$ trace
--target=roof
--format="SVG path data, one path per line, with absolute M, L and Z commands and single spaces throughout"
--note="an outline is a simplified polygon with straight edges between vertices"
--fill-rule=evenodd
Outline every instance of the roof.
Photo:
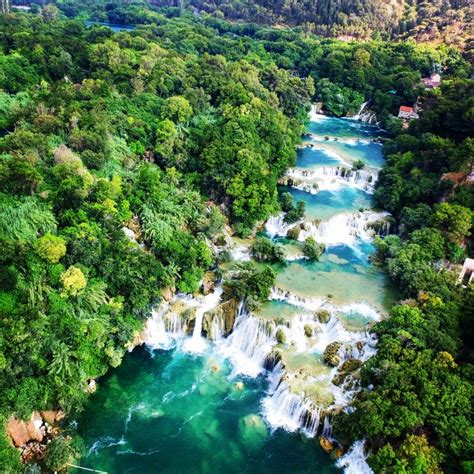
M 413 111 L 413 107 L 404 106 L 400 106 L 400 111 L 410 113 L 414 112 Z

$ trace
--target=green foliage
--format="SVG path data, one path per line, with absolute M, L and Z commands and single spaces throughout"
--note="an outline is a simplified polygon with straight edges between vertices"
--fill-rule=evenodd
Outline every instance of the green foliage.
M 325 249 L 324 244 L 320 244 L 315 241 L 312 237 L 308 237 L 305 241 L 303 245 L 303 254 L 311 260 L 318 260 L 323 253 Z
M 279 244 L 273 243 L 270 239 L 263 237 L 259 237 L 253 242 L 251 250 L 252 255 L 257 261 L 270 262 L 283 262 L 285 258 L 285 253 L 283 247 Z
M 57 263 L 66 253 L 66 247 L 65 240 L 62 238 L 51 234 L 47 234 L 42 237 L 36 241 L 35 246 L 36 253 L 42 258 L 46 260 L 51 263 Z
M 306 205 L 304 201 L 298 201 L 295 206 L 292 205 L 290 209 L 287 212 L 284 217 L 284 222 L 289 223 L 289 224 L 297 222 L 303 218 L 305 214 Z
M 45 459 L 45 465 L 53 471 L 62 471 L 67 469 L 66 465 L 72 461 L 73 457 L 73 450 L 71 449 L 70 442 L 66 440 L 62 437 L 55 437 L 48 446 Z
M 251 262 L 245 262 L 237 265 L 236 271 L 233 274 L 230 279 L 224 282 L 225 288 L 229 291 L 231 295 L 239 299 L 244 299 L 249 309 L 254 309 L 261 303 L 268 299 L 271 289 L 275 283 L 276 274 L 272 268 L 268 266 L 260 267 Z

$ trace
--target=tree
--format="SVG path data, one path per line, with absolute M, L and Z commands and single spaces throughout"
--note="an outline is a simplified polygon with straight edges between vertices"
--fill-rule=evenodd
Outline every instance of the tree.
M 469 209 L 456 204 L 444 203 L 434 205 L 433 221 L 434 225 L 440 229 L 445 235 L 448 240 L 453 243 L 459 243 L 468 235 L 472 225 L 472 211 Z
M 320 244 L 315 241 L 313 237 L 308 237 L 305 241 L 303 247 L 303 254 L 311 260 L 318 260 L 323 253 L 325 249 L 324 244 Z
M 275 244 L 269 239 L 265 237 L 258 237 L 254 242 L 251 249 L 252 255 L 255 259 L 259 261 L 274 262 L 280 262 L 284 261 L 285 257 L 285 253 L 283 248 L 280 244 Z
M 46 235 L 37 240 L 35 244 L 35 249 L 37 254 L 42 258 L 46 260 L 51 263 L 57 263 L 66 253 L 66 244 L 64 239 L 60 237 L 50 234 L 46 234 Z
M 65 272 L 61 274 L 61 281 L 63 285 L 65 294 L 73 296 L 76 296 L 80 291 L 86 287 L 87 282 L 85 277 L 83 273 L 80 268 L 74 266 L 70 266 Z
M 173 96 L 166 100 L 161 112 L 163 119 L 168 119 L 172 121 L 177 124 L 185 123 L 189 121 L 193 113 L 193 110 L 188 100 L 181 96 Z

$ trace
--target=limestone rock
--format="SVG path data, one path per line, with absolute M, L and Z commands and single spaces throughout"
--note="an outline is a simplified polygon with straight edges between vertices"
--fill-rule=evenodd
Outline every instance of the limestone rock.
M 333 385 L 341 385 L 349 374 L 351 374 L 358 370 L 362 365 L 362 361 L 358 359 L 348 359 L 339 367 L 338 372 L 334 377 L 332 381 Z
M 224 331 L 225 337 L 231 333 L 234 326 L 237 313 L 238 305 L 239 307 L 239 302 L 235 299 L 231 299 L 226 301 L 220 305 L 223 311 L 224 319 Z
M 324 309 L 319 309 L 315 314 L 318 319 L 319 322 L 324 324 L 328 322 L 330 320 L 331 316 L 330 312 L 328 310 Z
M 214 289 L 215 288 L 215 284 L 216 278 L 215 273 L 211 271 L 207 271 L 204 275 L 203 282 L 202 287 L 203 285 L 203 294 L 206 295 L 210 294 Z
M 327 453 L 331 453 L 335 448 L 332 442 L 327 438 L 323 436 L 320 436 L 319 438 L 319 442 L 322 449 Z
M 162 296 L 164 300 L 168 302 L 169 300 L 170 302 L 173 297 L 173 291 L 171 287 L 166 287 L 161 290 Z
M 43 420 L 50 425 L 54 425 L 57 422 L 61 420 L 65 417 L 65 413 L 61 410 L 53 411 L 55 410 L 47 410 L 45 411 L 41 411 L 40 413 Z
M 341 361 L 341 358 L 339 352 L 342 346 L 342 343 L 336 341 L 329 344 L 326 348 L 323 355 L 323 359 L 325 363 L 329 365 L 334 367 L 338 366 Z
M 7 432 L 16 447 L 23 447 L 30 441 L 36 441 L 41 442 L 44 437 L 44 430 L 42 430 L 43 420 L 41 416 L 38 412 L 33 412 L 30 420 L 28 421 L 19 420 L 13 417 L 10 417 L 7 424 Z
M 280 328 L 276 331 L 276 340 L 281 344 L 286 344 L 286 334 L 284 330 Z
M 304 330 L 306 337 L 312 337 L 314 333 L 314 329 L 311 325 L 307 324 L 304 326 Z

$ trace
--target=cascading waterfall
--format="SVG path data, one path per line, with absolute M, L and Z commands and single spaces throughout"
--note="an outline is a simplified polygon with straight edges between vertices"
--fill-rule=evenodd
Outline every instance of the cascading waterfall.
M 212 320 L 206 319 L 207 336 L 215 343 L 210 345 L 202 335 L 204 315 L 217 307 L 221 300 L 222 288 L 218 286 L 214 292 L 202 298 L 179 297 L 155 310 L 146 325 L 143 339 L 151 348 L 169 349 L 179 341 L 182 349 L 193 354 L 201 354 L 207 349 L 215 349 L 233 364 L 232 378 L 238 375 L 254 377 L 266 372 L 269 380 L 268 393 L 262 403 L 263 412 L 268 423 L 274 428 L 303 432 L 308 438 L 320 434 L 334 441 L 329 413 L 342 407 L 350 411 L 348 406 L 360 389 L 360 383 L 357 377 L 345 371 L 344 363 L 350 359 L 364 362 L 375 353 L 376 337 L 363 330 L 349 330 L 344 322 L 355 314 L 361 317 L 364 324 L 380 320 L 380 313 L 363 301 L 339 306 L 332 304 L 330 299 L 301 296 L 276 287 L 271 290 L 270 300 L 285 302 L 295 308 L 290 319 L 260 317 L 249 312 L 242 301 L 239 306 L 233 328 L 229 336 L 224 337 L 224 320 L 221 313 L 213 313 Z M 370 241 L 375 234 L 389 231 L 388 213 L 369 211 L 356 212 L 342 212 L 324 221 L 312 221 L 305 219 L 293 224 L 286 224 L 284 213 L 269 218 L 265 225 L 266 232 L 271 238 L 285 237 L 290 229 L 299 226 L 299 242 L 311 237 L 327 246 L 354 246 L 361 241 Z M 295 186 L 301 186 L 310 192 L 326 189 L 338 189 L 341 185 L 358 187 L 371 193 L 378 176 L 376 170 L 371 169 L 355 171 L 337 166 L 323 166 L 310 170 L 292 167 L 286 177 L 301 181 Z M 337 463 L 350 474 L 372 472 L 365 461 L 364 441 L 358 441 Z M 181 298 L 186 306 L 195 310 L 192 336 L 186 336 L 183 318 L 171 308 L 174 301 Z M 318 370 L 307 375 L 292 366 L 295 358 L 318 361 Z M 249 247 L 239 242 L 230 250 L 235 261 L 250 260 Z M 337 343 L 335 351 L 336 361 L 329 366 L 322 363 L 325 351 L 332 343 Z M 372 143 L 370 139 L 336 138 L 344 144 Z M 319 384 L 330 393 L 318 393 L 306 390 L 312 384 Z M 324 122 L 327 118 L 317 114 L 313 107 L 310 120 Z M 332 142 L 337 139 L 311 135 L 314 141 Z M 366 102 L 355 118 L 363 121 Z M 333 153 L 328 146 L 321 146 L 328 154 Z M 325 317 L 318 317 L 323 310 Z
M 183 345 L 183 351 L 194 353 L 202 353 L 205 349 L 207 344 L 205 338 L 202 337 L 202 325 L 204 314 L 217 306 L 220 300 L 223 291 L 222 287 L 219 286 L 214 289 L 214 292 L 207 295 L 203 298 L 202 302 L 198 301 L 193 302 L 193 306 L 197 307 L 193 332 L 191 338 L 187 339 Z
M 314 407 L 309 401 L 305 400 L 304 396 L 299 396 L 291 392 L 290 388 L 285 381 L 286 374 L 281 364 L 279 362 L 269 376 L 270 383 L 269 394 L 263 403 L 263 406 L 266 418 L 272 427 L 277 428 L 283 428 L 291 432 L 301 430 L 308 437 L 313 437 L 317 434 L 320 422 L 321 412 L 321 407 Z
M 301 230 L 298 237 L 298 241 L 303 241 L 310 237 L 314 238 L 317 242 L 322 243 L 328 246 L 342 245 L 353 246 L 358 239 L 368 241 L 372 239 L 377 232 L 372 226 L 376 222 L 382 221 L 391 215 L 386 212 L 364 211 L 353 213 L 343 213 L 337 214 L 326 221 L 308 221 L 292 224 L 288 224 L 284 222 L 284 214 L 271 217 L 266 223 L 265 228 L 267 235 L 271 238 L 287 236 L 288 231 L 296 226 L 300 226 Z
M 327 190 L 336 190 L 345 185 L 364 190 L 368 193 L 373 193 L 375 183 L 378 177 L 377 171 L 372 171 L 360 170 L 356 171 L 342 167 L 331 167 L 325 166 L 312 170 L 293 168 L 289 169 L 287 173 L 287 184 L 298 189 L 315 194 L 320 191 Z
M 337 461 L 336 465 L 339 467 L 344 469 L 345 474 L 373 474 L 372 470 L 367 463 L 367 456 L 365 453 L 365 440 L 359 440 L 354 443 L 348 452 Z
M 351 117 L 355 120 L 359 120 L 361 115 L 363 111 L 366 107 L 368 105 L 369 101 L 365 101 L 361 106 L 357 114 L 353 117 Z
M 275 324 L 271 321 L 267 321 L 251 316 L 246 308 L 244 303 L 240 303 L 238 313 L 232 333 L 227 339 L 222 348 L 224 355 L 230 359 L 234 367 L 233 374 L 241 374 L 255 377 L 264 371 L 265 361 L 272 347 L 276 344 L 275 333 Z
M 376 123 L 376 114 L 372 112 L 369 109 L 368 111 L 364 113 L 364 111 L 369 103 L 369 101 L 365 101 L 362 105 L 357 114 L 352 117 L 353 120 L 357 120 L 363 122 L 370 123 L 368 124 Z

